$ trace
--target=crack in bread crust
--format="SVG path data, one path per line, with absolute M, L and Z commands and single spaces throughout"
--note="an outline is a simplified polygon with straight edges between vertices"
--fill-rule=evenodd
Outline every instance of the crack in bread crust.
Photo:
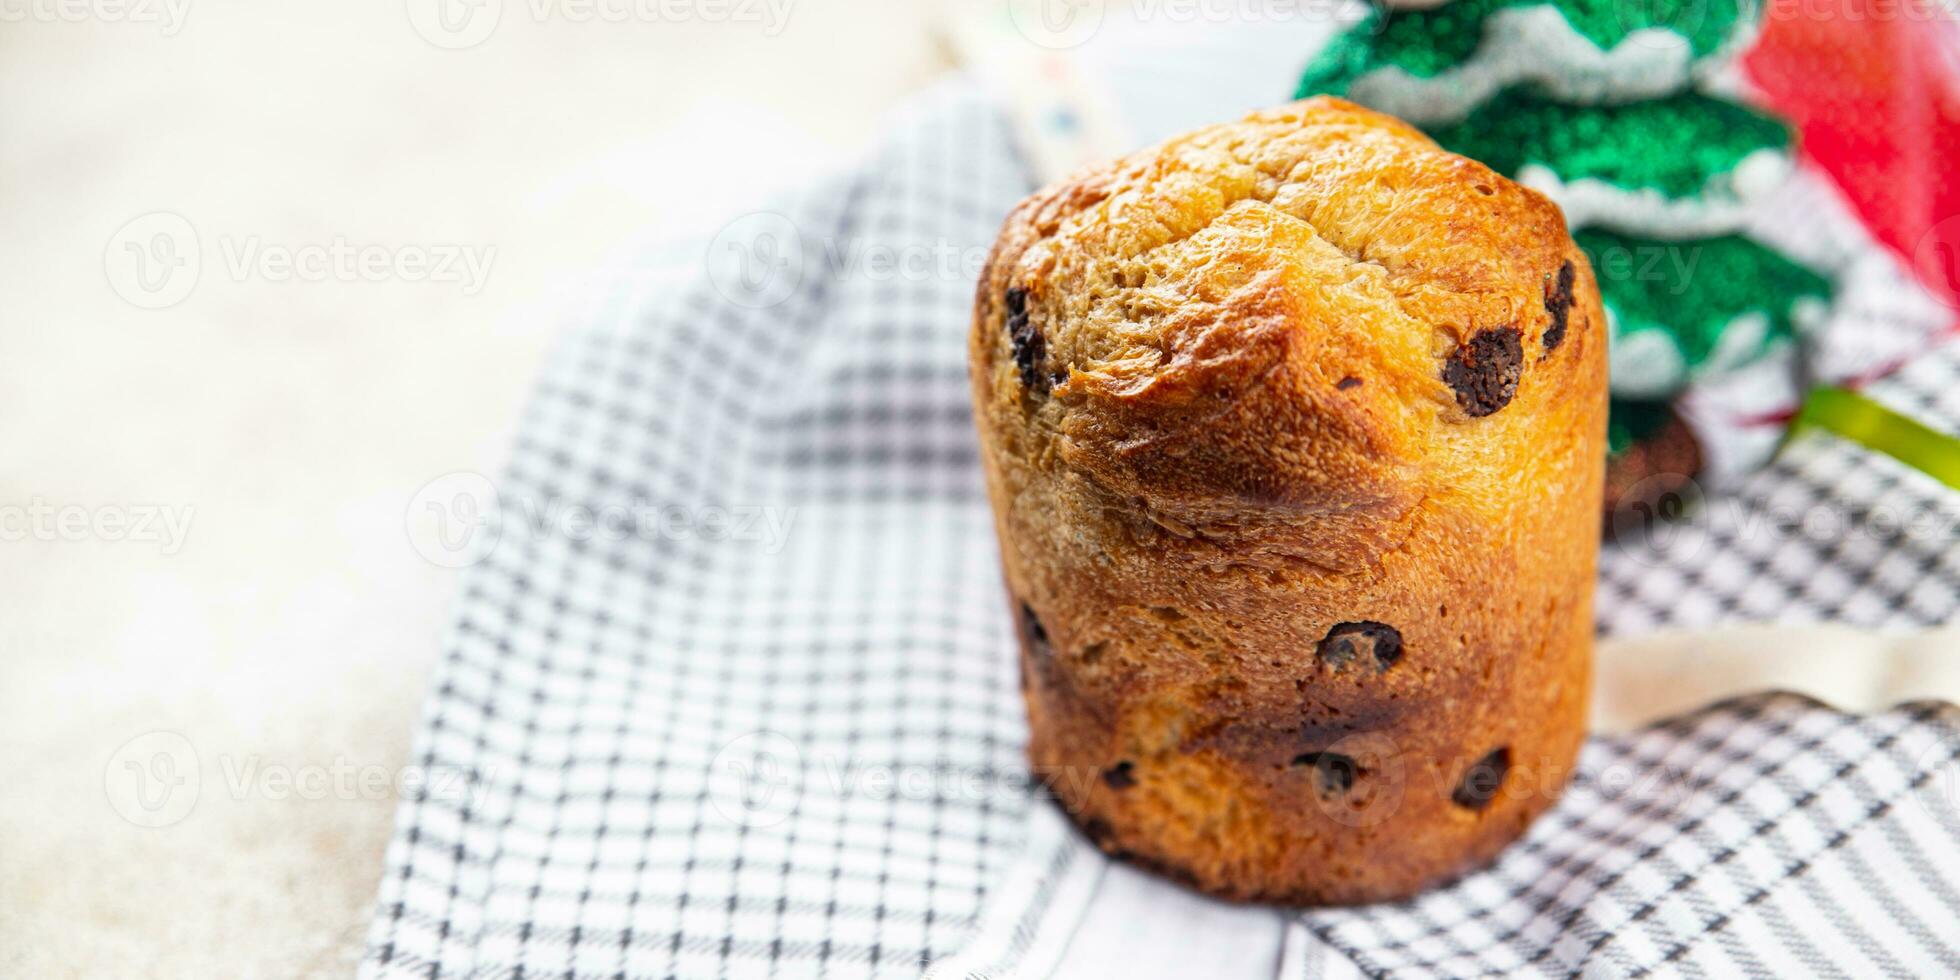
M 1592 273 L 1552 204 L 1390 119 L 1333 99 L 1312 99 L 1199 131 L 1045 188 L 1013 209 L 981 275 L 969 345 L 977 424 L 1011 600 L 1040 626 L 1021 629 L 1033 761 L 1038 771 L 1085 775 L 1051 780 L 1058 799 L 1106 845 L 1229 897 L 1329 903 L 1399 897 L 1487 860 L 1555 796 L 1581 740 L 1590 673 L 1591 604 L 1605 416 L 1605 323 Z M 1335 669 L 1316 650 L 1340 623 L 1400 638 L 1390 669 Z M 1359 758 L 1342 741 L 1366 737 L 1392 742 L 1395 765 L 1358 764 L 1347 786 L 1319 781 L 1297 758 Z M 1465 771 L 1503 751 L 1502 785 L 1476 810 L 1451 802 Z M 1407 774 L 1392 803 L 1360 815 L 1360 797 L 1383 801 L 1388 771 Z

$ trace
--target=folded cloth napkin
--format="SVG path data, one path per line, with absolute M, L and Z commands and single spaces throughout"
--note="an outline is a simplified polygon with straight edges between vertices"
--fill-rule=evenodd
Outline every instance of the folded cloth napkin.
M 1024 976 L 1088 974 L 1258 976 L 1721 973 L 1948 973 L 1960 968 L 1960 801 L 1952 760 L 1960 745 L 1956 710 L 1928 703 L 1857 717 L 1794 696 L 1750 696 L 1589 745 L 1567 798 L 1492 868 L 1406 904 L 1303 912 L 1218 904 L 1108 860 L 1081 840 L 1029 783 L 1011 636 L 968 409 L 964 339 L 976 269 L 1007 208 L 1033 184 L 1000 110 L 973 84 L 957 80 L 919 100 L 864 163 L 695 242 L 633 254 L 612 271 L 545 370 L 505 471 L 495 480 L 459 478 L 451 516 L 475 518 L 456 553 L 470 564 L 413 751 L 424 770 L 470 774 L 463 789 L 407 795 L 398 813 L 362 973 L 371 977 Z M 1952 510 L 1955 495 L 1886 459 L 1821 434 L 1805 436 L 1740 496 L 1710 500 L 1701 517 L 1608 557 L 1599 603 L 1605 629 L 1733 619 L 1835 618 L 1870 624 L 1936 622 L 1960 604 L 1960 562 L 1945 542 L 1819 541 L 1749 520 L 1786 496 L 1860 514 L 1880 506 Z M 1877 390 L 1933 424 L 1954 428 L 1960 348 L 1948 347 Z

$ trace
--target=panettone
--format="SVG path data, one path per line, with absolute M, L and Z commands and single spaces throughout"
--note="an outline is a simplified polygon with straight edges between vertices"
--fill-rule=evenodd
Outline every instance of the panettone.
M 1553 204 L 1395 120 L 1336 99 L 1316 98 L 1197 131 L 1037 192 L 1010 213 L 979 282 L 970 346 L 976 416 L 1021 654 L 1034 766 L 1076 822 L 1102 845 L 1223 897 L 1341 904 L 1400 897 L 1488 860 L 1558 796 L 1584 737 L 1606 409 L 1606 325 L 1592 272 Z

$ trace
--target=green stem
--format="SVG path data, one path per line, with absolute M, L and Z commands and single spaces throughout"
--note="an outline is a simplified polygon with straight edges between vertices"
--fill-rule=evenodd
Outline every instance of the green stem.
M 1805 430 L 1820 429 L 1895 459 L 1949 486 L 1960 490 L 1960 439 L 1933 429 L 1862 394 L 1844 388 L 1822 387 L 1812 390 L 1790 429 L 1790 438 Z

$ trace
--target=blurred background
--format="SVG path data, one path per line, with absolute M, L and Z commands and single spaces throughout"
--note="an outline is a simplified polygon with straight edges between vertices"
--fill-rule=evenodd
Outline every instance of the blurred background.
M 175 23 L 167 5 L 6 6 L 0 32 L 0 394 L 0 497 L 12 514 L 0 562 L 0 973 L 12 976 L 344 976 L 354 965 L 395 802 L 391 777 L 401 766 L 456 574 L 418 555 L 403 518 L 421 486 L 451 471 L 495 471 L 530 379 L 582 274 L 634 236 L 682 234 L 847 156 L 872 138 L 880 114 L 949 66 L 921 3 L 799 2 L 783 22 L 584 22 L 507 2 L 491 36 L 460 51 L 432 44 L 401 0 L 319 4 L 192 0 Z M 163 828 L 134 825 L 105 798 L 105 779 L 125 743 L 151 732 L 180 733 L 198 748 L 204 782 L 193 809 Z M 163 211 L 195 229 L 200 269 L 181 300 L 154 310 L 112 244 L 126 224 Z M 330 268 L 335 243 L 388 256 L 386 271 Z M 437 275 L 443 253 L 479 256 L 480 277 Z M 325 270 L 280 267 L 279 252 L 324 258 Z M 313 784 L 282 792 L 280 770 Z
M 416 503 L 454 475 L 497 471 L 541 356 L 607 258 L 642 242 L 710 235 L 728 217 L 849 161 L 876 138 L 884 113 L 955 70 L 981 73 L 1014 116 L 1030 179 L 1307 90 L 1384 96 L 1379 70 L 1452 47 L 1447 21 L 1404 36 L 1370 27 L 1365 6 L 1317 0 L 1188 4 L 1078 0 L 1025 4 L 777 0 L 643 4 L 563 0 L 366 0 L 314 5 L 213 0 L 0 0 L 0 653 L 0 975 L 344 976 L 358 959 L 421 697 L 456 581 Z M 1772 16 L 1746 86 L 1700 72 L 1693 110 L 1668 133 L 1735 132 L 1723 92 L 1748 86 L 1816 151 L 1777 213 L 1805 218 L 1801 229 L 1736 214 L 1706 246 L 1743 264 L 1692 277 L 1703 247 L 1670 245 L 1650 226 L 1588 248 L 1623 333 L 1655 342 L 1615 346 L 1616 393 L 1647 401 L 1660 427 L 1691 415 L 1698 428 L 1635 431 L 1629 486 L 1664 472 L 1719 482 L 1762 461 L 1794 410 L 1793 336 L 1828 336 L 1837 377 L 1887 370 L 1952 335 L 1960 235 L 1956 100 L 1930 96 L 1901 127 L 1886 92 L 1958 92 L 1952 9 L 1927 1 L 1935 22 L 1870 33 L 1857 59 L 1806 16 Z M 1661 142 L 1635 153 L 1575 154 L 1550 179 L 1598 176 L 1619 189 L 1683 179 L 1712 194 L 1790 141 L 1774 126 L 1757 139 L 1686 140 L 1715 154 L 1686 175 L 1618 164 L 1686 159 Z M 1664 37 L 1638 64 L 1712 64 L 1727 35 L 1720 2 L 1573 3 L 1612 41 L 1690 10 L 1691 54 Z M 1702 325 L 1668 319 L 1699 288 L 1771 281 Z M 1614 273 L 1600 260 L 1645 249 L 1686 261 L 1681 281 Z M 1335 32 L 1360 24 L 1354 56 L 1313 61 Z M 1836 114 L 1808 111 L 1805 87 L 1840 93 Z M 1572 106 L 1510 106 L 1513 120 Z M 1899 65 L 1945 72 L 1896 83 Z M 1692 378 L 1701 389 L 1700 415 L 1680 396 Z M 1922 51 L 1904 32 L 1946 31 Z M 1520 139 L 1486 142 L 1479 155 L 1503 154 Z M 1480 18 L 1502 4 L 1455 0 Z

